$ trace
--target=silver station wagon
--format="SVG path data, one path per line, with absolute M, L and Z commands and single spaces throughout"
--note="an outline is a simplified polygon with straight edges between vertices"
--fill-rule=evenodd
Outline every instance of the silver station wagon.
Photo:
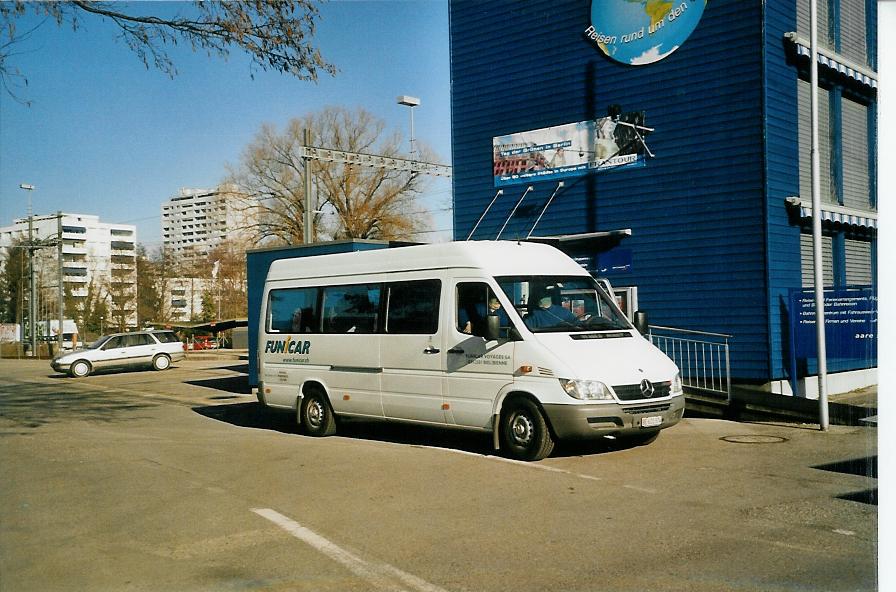
M 130 333 L 119 333 L 104 336 L 85 348 L 60 354 L 52 360 L 51 365 L 55 371 L 68 373 L 71 377 L 84 377 L 96 370 L 117 369 L 136 367 L 151 367 L 156 370 L 164 370 L 170 367 L 172 362 L 182 360 L 185 356 L 183 345 L 173 331 L 139 331 Z

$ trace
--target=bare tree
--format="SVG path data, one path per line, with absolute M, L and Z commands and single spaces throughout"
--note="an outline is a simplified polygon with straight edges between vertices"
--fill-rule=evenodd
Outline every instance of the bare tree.
M 206 320 L 221 319 L 243 318 L 247 317 L 247 285 L 246 250 L 252 246 L 238 241 L 221 243 L 208 253 L 208 287 L 203 294 L 203 315 Z
M 252 60 L 250 76 L 258 69 L 277 71 L 315 82 L 321 72 L 335 74 L 336 68 L 324 60 L 318 49 L 311 44 L 315 31 L 315 22 L 319 15 L 315 0 L 264 0 L 224 2 L 216 1 L 193 1 L 190 9 L 173 16 L 158 16 L 161 6 L 167 11 L 174 5 L 167 3 L 126 3 L 84 0 L 41 2 L 14 0 L 0 2 L 0 80 L 7 91 L 15 97 L 10 87 L 16 82 L 27 84 L 27 78 L 6 60 L 15 55 L 15 45 L 34 31 L 17 31 L 16 21 L 29 12 L 41 15 L 61 26 L 66 24 L 77 30 L 83 19 L 98 17 L 112 22 L 120 31 L 120 36 L 147 68 L 154 67 L 174 78 L 178 70 L 165 49 L 185 41 L 194 50 L 226 58 L 233 49 L 240 49 L 249 54 Z
M 291 120 L 283 134 L 270 126 L 263 126 L 253 142 L 245 149 L 239 166 L 232 170 L 229 181 L 238 185 L 258 212 L 254 226 L 262 238 L 288 244 L 302 243 L 304 239 L 305 191 L 304 186 L 305 163 L 301 152 L 305 128 L 312 131 L 312 143 L 315 147 L 400 159 L 401 138 L 399 134 L 385 134 L 385 122 L 363 109 L 350 110 L 340 107 L 330 107 L 320 112 Z M 312 200 L 315 240 L 350 238 L 383 239 L 407 239 L 429 226 L 431 217 L 420 209 L 419 198 L 427 183 L 427 178 L 422 174 L 375 167 L 311 160 L 313 184 Z M 437 160 L 429 148 L 417 142 L 417 159 L 431 162 Z

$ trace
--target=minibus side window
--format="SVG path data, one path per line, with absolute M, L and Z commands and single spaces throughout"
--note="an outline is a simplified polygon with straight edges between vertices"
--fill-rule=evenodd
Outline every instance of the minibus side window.
M 482 336 L 486 336 L 486 317 L 490 314 L 498 315 L 502 338 L 508 336 L 512 325 L 507 314 L 499 305 L 493 304 L 498 302 L 496 296 L 487 283 L 473 282 L 465 282 L 457 284 L 456 299 L 456 327 L 459 332 Z
M 380 284 L 363 284 L 361 285 L 335 286 L 324 288 L 323 299 L 323 333 L 376 333 L 380 300 Z
M 387 284 L 388 294 L 385 332 L 391 334 L 434 334 L 438 332 L 439 305 L 441 286 L 441 282 L 437 280 L 414 281 L 398 282 Z
M 318 288 L 290 288 L 272 290 L 269 296 L 268 320 L 269 324 L 267 330 L 271 333 L 307 333 L 319 331 Z

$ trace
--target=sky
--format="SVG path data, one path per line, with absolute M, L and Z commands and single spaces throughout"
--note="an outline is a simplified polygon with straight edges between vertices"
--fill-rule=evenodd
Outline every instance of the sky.
M 18 97 L 31 102 L 29 107 L 0 90 L 0 227 L 27 215 L 28 197 L 19 184 L 33 184 L 32 205 L 35 215 L 62 212 L 99 215 L 102 222 L 136 224 L 139 242 L 154 250 L 160 245 L 160 206 L 183 188 L 212 188 L 221 182 L 264 123 L 282 130 L 290 119 L 331 106 L 362 107 L 385 121 L 388 128 L 409 136 L 409 108 L 397 104 L 396 96 L 409 94 L 422 100 L 414 112 L 415 138 L 435 149 L 441 164 L 450 164 L 450 93 L 447 1 L 338 1 L 322 4 L 314 42 L 325 59 L 340 69 L 335 78 L 323 73 L 317 84 L 256 68 L 252 79 L 249 58 L 236 48 L 227 60 L 180 46 L 167 49 L 179 72 L 173 80 L 157 69 L 146 69 L 108 21 L 85 14 L 78 30 L 30 15 L 16 22 L 19 32 L 37 28 L 18 48 L 8 64 L 25 74 L 28 84 L 15 90 Z M 450 240 L 450 180 L 433 177 L 421 208 L 433 212 L 436 232 L 418 237 L 422 240 Z M 171 12 L 188 10 L 187 2 L 156 3 L 159 10 Z

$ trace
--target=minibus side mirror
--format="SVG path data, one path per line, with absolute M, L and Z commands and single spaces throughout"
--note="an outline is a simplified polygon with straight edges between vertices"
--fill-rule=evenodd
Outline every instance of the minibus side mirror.
M 486 321 L 485 334 L 484 336 L 487 341 L 493 341 L 499 339 L 500 335 L 500 317 L 497 315 L 486 315 Z
M 639 310 L 634 313 L 634 326 L 642 335 L 646 335 L 649 331 L 648 318 L 647 312 Z

